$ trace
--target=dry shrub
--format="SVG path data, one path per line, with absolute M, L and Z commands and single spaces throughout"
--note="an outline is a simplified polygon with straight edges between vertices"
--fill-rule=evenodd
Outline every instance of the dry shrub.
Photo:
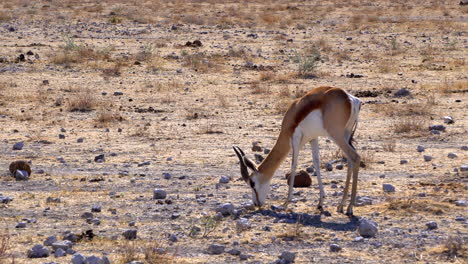
M 409 198 L 403 198 L 399 197 L 399 198 L 388 197 L 386 206 L 388 210 L 398 211 L 405 214 L 408 213 L 428 213 L 438 215 L 444 214 L 444 208 L 447 208 L 447 205 L 442 203 L 438 203 L 426 200 L 416 200 Z
M 81 89 L 76 92 L 77 93 L 72 94 L 72 96 L 68 101 L 68 110 L 72 112 L 78 111 L 81 112 L 86 112 L 91 111 L 96 108 L 97 102 L 97 101 L 95 97 L 90 89 Z
M 135 244 L 137 242 L 128 242 L 121 247 L 122 251 L 122 254 L 119 259 L 118 262 L 119 263 L 125 264 L 139 259 L 138 254 L 138 250 Z
M 376 163 L 375 158 L 375 152 L 371 150 L 363 150 L 358 152 L 361 158 L 361 162 L 360 167 L 367 169 L 371 167 L 372 164 Z
M 430 104 L 431 100 L 429 98 L 426 103 L 418 103 L 398 104 L 392 103 L 379 105 L 375 110 L 380 113 L 382 113 L 390 117 L 401 117 L 420 116 L 422 117 L 431 115 L 434 107 Z
M 464 258 L 468 257 L 468 248 L 464 240 L 464 238 L 459 235 L 457 236 L 450 236 L 445 242 L 443 246 L 443 249 L 442 253 L 446 255 L 449 259 L 460 258 Z
M 206 73 L 212 71 L 219 71 L 221 70 L 221 66 L 218 62 L 222 61 L 222 55 L 216 55 L 208 56 L 202 53 L 197 53 L 193 54 L 186 54 L 183 58 L 183 66 L 188 67 L 192 69 L 197 72 Z
M 394 121 L 393 125 L 393 129 L 395 133 L 402 134 L 406 134 L 414 136 L 422 136 L 423 132 L 427 131 L 426 121 L 420 118 L 411 117 L 407 116 L 409 117 L 402 117 L 395 121 Z
M 443 82 L 435 87 L 435 90 L 442 94 L 461 93 L 468 92 L 468 81 L 459 81 L 455 82 L 451 81 L 446 78 L 445 78 Z
M 275 77 L 275 73 L 270 71 L 266 72 L 261 72 L 259 77 L 260 81 L 270 81 L 274 79 Z
M 122 122 L 124 119 L 120 113 L 116 111 L 108 110 L 102 110 L 97 113 L 96 120 L 99 123 L 107 123 L 116 122 L 114 121 Z
M 7 259 L 9 256 L 8 252 L 7 252 L 10 248 L 10 235 L 7 233 L 0 233 L 0 264 L 1 264 L 5 263 L 3 261 Z
M 168 254 L 166 250 L 162 248 L 161 247 L 159 243 L 155 241 L 152 241 L 147 243 L 143 249 L 144 256 L 144 260 L 148 263 L 165 263 L 169 264 L 171 263 L 175 263 L 175 260 L 173 256 Z
M 243 48 L 230 48 L 228 51 L 227 55 L 230 57 L 245 58 L 247 54 L 246 50 Z
M 264 12 L 264 13 L 260 15 L 260 17 L 261 21 L 268 25 L 272 25 L 279 22 L 280 20 L 279 16 L 271 12 Z
M 389 140 L 391 141 L 384 142 L 382 145 L 384 151 L 389 152 L 394 152 L 396 147 L 396 140 Z
M 377 66 L 378 72 L 383 73 L 390 73 L 395 72 L 399 69 L 398 68 L 395 61 L 393 60 L 384 59 L 379 61 L 376 66 Z
M 262 84 L 258 82 L 252 82 L 249 88 L 252 94 L 262 94 L 269 93 L 269 89 L 268 86 Z

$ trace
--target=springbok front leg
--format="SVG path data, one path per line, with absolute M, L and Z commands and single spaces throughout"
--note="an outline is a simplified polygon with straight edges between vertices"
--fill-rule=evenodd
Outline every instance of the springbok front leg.
M 289 183 L 288 194 L 287 200 L 285 202 L 283 206 L 286 210 L 289 203 L 292 199 L 294 182 L 295 180 L 296 170 L 297 168 L 298 158 L 302 136 L 298 133 L 295 133 L 292 138 L 291 140 L 292 150 L 292 156 L 291 171 Z
M 323 204 L 325 196 L 325 192 L 323 186 L 320 170 L 319 146 L 318 142 L 318 138 L 311 140 L 310 142 L 312 149 L 313 161 L 317 176 L 317 179 L 320 191 L 319 203 L 317 207 L 322 213 L 323 211 Z

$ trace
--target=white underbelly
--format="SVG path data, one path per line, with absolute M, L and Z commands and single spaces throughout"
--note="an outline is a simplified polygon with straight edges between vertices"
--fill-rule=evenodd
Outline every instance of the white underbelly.
M 327 132 L 324 127 L 322 114 L 320 110 L 314 110 L 307 115 L 299 124 L 296 129 L 294 134 L 302 137 L 301 143 L 304 144 L 311 141 L 313 139 L 317 138 L 321 136 L 328 136 Z

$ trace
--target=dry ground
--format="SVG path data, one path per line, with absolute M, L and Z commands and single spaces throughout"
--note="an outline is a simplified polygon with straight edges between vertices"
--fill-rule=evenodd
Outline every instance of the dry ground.
M 468 217 L 466 207 L 455 206 L 454 201 L 467 199 L 467 176 L 453 170 L 467 163 L 467 153 L 460 148 L 468 143 L 467 122 L 468 118 L 467 41 L 467 7 L 457 1 L 185 1 L 17 1 L 0 2 L 0 166 L 4 172 L 0 178 L 0 194 L 15 197 L 13 202 L 0 206 L 0 263 L 69 263 L 70 258 L 26 259 L 26 250 L 51 235 L 58 235 L 67 230 L 77 233 L 92 228 L 97 236 L 94 240 L 78 242 L 73 249 L 86 255 L 106 253 L 115 264 L 138 260 L 150 263 L 241 263 L 238 256 L 206 254 L 207 244 L 226 244 L 226 249 L 237 248 L 250 257 L 246 262 L 271 263 L 284 251 L 297 252 L 296 263 L 463 263 L 466 259 L 467 221 L 455 221 L 456 217 Z M 367 166 L 360 173 L 359 195 L 372 197 L 373 204 L 355 208 L 355 214 L 376 221 L 379 225 L 378 236 L 358 243 L 355 223 L 333 211 L 341 197 L 331 195 L 343 187 L 344 171 L 323 172 L 327 194 L 326 205 L 334 215 L 320 218 L 315 210 L 318 194 L 317 188 L 303 189 L 291 209 L 312 220 L 302 224 L 287 218 L 296 214 L 273 217 L 266 211 L 243 211 L 240 217 L 248 217 L 253 227 L 249 230 L 237 233 L 235 220 L 229 217 L 217 222 L 213 217 L 217 205 L 231 201 L 237 208 L 248 200 L 249 189 L 239 178 L 237 159 L 230 146 L 237 145 L 253 156 L 250 147 L 257 140 L 262 147 L 271 148 L 279 131 L 282 114 L 292 100 L 311 88 L 323 85 L 341 87 L 360 97 L 364 103 L 356 136 L 357 146 Z M 268 205 L 281 205 L 287 193 L 284 177 L 290 163 L 289 158 L 275 175 Z M 9 163 L 21 159 L 32 162 L 33 174 L 29 182 L 15 182 L 7 173 Z M 333 144 L 321 139 L 321 161 L 327 162 L 341 157 Z M 88 224 L 80 216 L 95 204 L 101 204 L 104 212 L 94 214 L 102 221 L 99 226 Z M 452 116 L 455 122 L 439 135 L 431 134 L 427 126 L 443 124 L 443 116 Z M 119 235 L 135 220 L 139 239 L 128 243 Z M 164 188 L 173 204 L 158 204 L 152 198 L 153 188 Z M 301 168 L 313 164 L 308 146 L 300 155 Z M 25 229 L 15 229 L 15 224 L 23 218 L 37 218 Z M 396 186 L 396 193 L 385 194 L 382 190 L 383 182 Z M 410 90 L 411 96 L 393 97 L 401 87 Z M 332 242 L 344 247 L 341 252 L 333 253 L 328 248 Z M 440 228 L 428 231 L 424 224 L 435 220 Z M 146 254 L 154 248 L 166 248 L 168 254 Z M 186 41 L 201 40 L 202 47 L 185 46 Z M 13 143 L 25 142 L 24 150 L 12 151 Z M 222 175 L 232 178 L 229 184 L 217 184 Z M 94 163 L 94 156 L 105 154 L 105 163 Z M 61 203 L 46 203 L 47 197 L 60 197 Z M 432 162 L 424 162 L 422 154 L 434 156 Z M 176 234 L 178 242 L 169 242 L 168 234 Z M 416 151 L 418 144 L 427 147 L 423 154 Z M 169 181 L 161 177 L 165 172 L 173 174 Z M 459 158 L 448 159 L 448 152 L 455 152 Z M 194 225 L 201 228 L 199 235 L 192 232 Z M 350 78 L 351 73 L 363 78 Z

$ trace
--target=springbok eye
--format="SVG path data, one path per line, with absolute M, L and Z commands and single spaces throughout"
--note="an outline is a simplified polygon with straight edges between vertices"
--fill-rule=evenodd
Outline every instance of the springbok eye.
M 255 186 L 255 182 L 254 182 L 250 179 L 249 181 L 251 188 L 254 188 Z

